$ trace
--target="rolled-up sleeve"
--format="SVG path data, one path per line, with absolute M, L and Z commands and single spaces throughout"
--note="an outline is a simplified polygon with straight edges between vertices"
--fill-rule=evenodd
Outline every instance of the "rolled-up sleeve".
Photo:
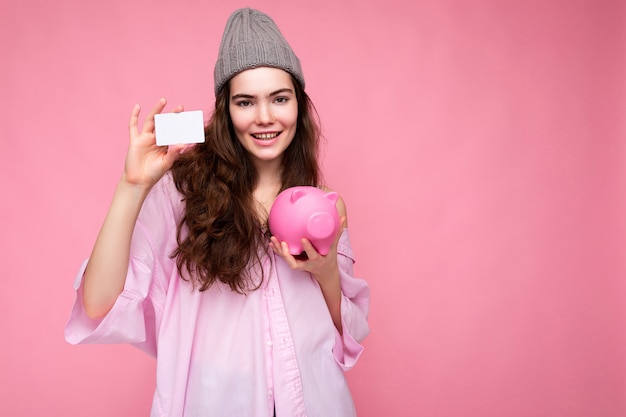
M 82 299 L 83 274 L 87 264 L 87 260 L 83 263 L 77 275 L 74 286 L 76 291 L 74 304 L 68 321 L 65 328 L 65 340 L 71 344 L 92 343 L 130 343 L 152 355 L 156 355 L 156 344 L 155 335 L 156 319 L 160 314 L 162 307 L 156 300 L 156 296 L 152 278 L 153 269 L 145 264 L 143 260 L 131 255 L 124 289 L 107 315 L 101 319 L 92 319 L 86 314 Z
M 65 330 L 65 340 L 71 344 L 94 343 L 129 343 L 151 354 L 156 356 L 156 332 L 163 309 L 167 284 L 167 273 L 162 262 L 172 263 L 171 259 L 165 254 L 167 245 L 163 244 L 155 248 L 151 242 L 159 242 L 163 236 L 171 233 L 174 221 L 167 218 L 169 210 L 164 210 L 164 200 L 168 197 L 160 187 L 155 187 L 144 203 L 133 233 L 128 269 L 123 291 L 105 317 L 96 320 L 87 316 L 83 303 L 83 277 L 88 261 L 84 261 L 78 272 L 74 283 L 75 299 Z
M 355 365 L 363 350 L 361 343 L 369 333 L 368 317 L 370 298 L 370 289 L 365 280 L 355 277 L 353 269 L 354 262 L 354 256 L 349 241 L 347 228 L 342 234 L 338 246 L 338 261 L 341 280 L 342 300 L 341 304 L 342 334 L 337 331 L 335 345 L 333 349 L 333 354 L 337 362 L 343 370 L 349 370 Z

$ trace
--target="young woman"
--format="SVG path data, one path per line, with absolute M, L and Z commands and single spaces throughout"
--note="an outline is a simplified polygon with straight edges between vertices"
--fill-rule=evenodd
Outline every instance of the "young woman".
M 317 159 L 319 133 L 313 107 L 305 91 L 301 64 L 272 20 L 257 10 L 243 9 L 234 12 L 227 22 L 215 70 L 215 109 L 205 130 L 206 142 L 187 149 L 182 146 L 158 147 L 155 140 L 154 116 L 164 110 L 167 102 L 162 98 L 150 113 L 142 127 L 138 126 L 139 106 L 135 106 L 130 117 L 130 141 L 123 173 L 90 257 L 83 265 L 76 279 L 77 298 L 65 332 L 69 343 L 131 343 L 157 357 L 157 382 L 151 416 L 353 416 L 356 412 L 342 371 L 352 368 L 363 350 L 359 342 L 368 334 L 369 287 L 352 273 L 353 257 L 348 238 L 345 204 L 339 199 L 337 205 L 343 225 L 329 253 L 323 256 L 304 238 L 305 257 L 294 258 L 285 242 L 280 242 L 268 231 L 267 216 L 278 192 L 295 185 L 322 186 Z

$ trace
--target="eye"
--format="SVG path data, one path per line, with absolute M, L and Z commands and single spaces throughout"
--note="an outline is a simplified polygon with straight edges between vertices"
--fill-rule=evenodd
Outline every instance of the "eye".
M 241 107 L 248 107 L 252 105 L 252 102 L 248 100 L 240 100 L 235 103 L 236 106 Z
M 276 97 L 275 102 L 281 104 L 288 102 L 290 100 L 286 97 L 282 97 Z

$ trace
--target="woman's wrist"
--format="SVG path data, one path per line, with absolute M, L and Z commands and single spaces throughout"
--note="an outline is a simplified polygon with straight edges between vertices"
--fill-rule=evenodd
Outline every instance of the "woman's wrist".
M 129 180 L 125 173 L 124 173 L 118 182 L 116 192 L 124 194 L 128 196 L 133 196 L 138 197 L 142 199 L 146 197 L 149 193 L 153 185 L 148 185 L 134 182 Z

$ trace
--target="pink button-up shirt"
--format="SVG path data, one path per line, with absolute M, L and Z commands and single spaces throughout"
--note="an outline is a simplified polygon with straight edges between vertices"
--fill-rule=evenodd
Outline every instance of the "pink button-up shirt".
M 307 272 L 293 270 L 278 256 L 264 257 L 265 280 L 260 288 L 245 295 L 237 294 L 221 283 L 204 292 L 197 291 L 179 276 L 174 260 L 169 256 L 176 247 L 176 225 L 184 208 L 170 175 L 166 175 L 153 189 L 144 203 L 133 235 L 129 267 L 124 290 L 107 316 L 100 320 L 92 320 L 85 313 L 82 305 L 81 286 L 86 260 L 82 265 L 75 283 L 77 296 L 65 333 L 68 343 L 130 343 L 157 357 L 157 383 L 150 417 L 199 417 L 214 416 L 271 417 L 275 408 L 277 417 L 355 416 L 355 409 L 343 372 L 355 365 L 363 349 L 359 343 L 368 333 L 369 288 L 366 282 L 353 276 L 353 257 L 347 231 L 343 232 L 338 245 L 338 256 L 343 296 L 341 306 L 343 336 L 336 330 L 317 282 Z

